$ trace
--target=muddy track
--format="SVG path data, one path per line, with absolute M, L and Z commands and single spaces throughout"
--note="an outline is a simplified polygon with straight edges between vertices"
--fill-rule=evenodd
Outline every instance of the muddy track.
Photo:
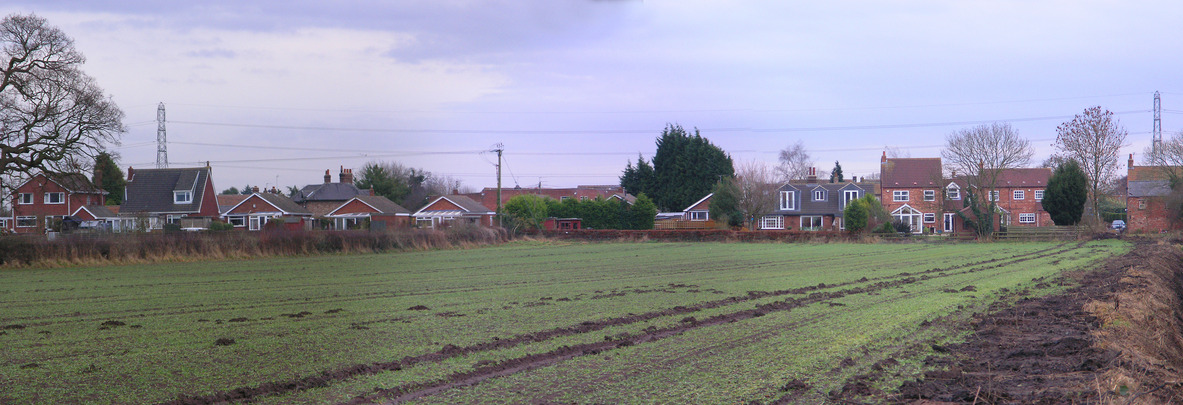
M 1081 248 L 1083 244 L 1070 247 L 1059 245 L 1029 253 L 910 273 L 904 273 L 872 279 L 866 278 L 844 283 L 819 285 L 769 292 L 752 290 L 745 296 L 735 296 L 690 306 L 681 306 L 630 316 L 583 322 L 577 325 L 489 341 L 465 347 L 446 345 L 438 352 L 406 357 L 397 361 L 356 365 L 284 382 L 272 382 L 199 396 L 181 396 L 164 404 L 211 404 L 249 400 L 254 398 L 327 386 L 334 382 L 354 377 L 404 369 L 418 364 L 439 362 L 451 358 L 479 352 L 509 348 L 533 342 L 541 342 L 559 337 L 592 332 L 615 326 L 627 325 L 662 317 L 675 316 L 771 297 L 808 294 L 801 298 L 791 298 L 766 304 L 759 304 L 756 308 L 718 315 L 700 320 L 689 317 L 679 325 L 663 328 L 649 327 L 641 334 L 616 336 L 604 341 L 563 347 L 549 352 L 529 355 L 478 368 L 468 372 L 454 374 L 442 380 L 408 385 L 378 391 L 355 399 L 352 403 L 368 403 L 381 400 L 395 403 L 408 399 L 432 395 L 452 388 L 545 366 L 580 356 L 598 354 L 604 351 L 662 339 L 693 329 L 729 323 L 760 316 L 775 311 L 783 311 L 850 295 L 861 294 L 946 276 L 980 271 L 1064 253 Z M 871 283 L 865 286 L 829 292 L 817 292 L 817 290 L 843 287 L 862 283 Z

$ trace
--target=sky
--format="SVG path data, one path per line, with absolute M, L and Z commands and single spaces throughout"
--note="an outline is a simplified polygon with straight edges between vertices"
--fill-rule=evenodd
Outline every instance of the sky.
M 625 165 L 641 156 L 650 160 L 662 129 L 671 122 L 699 132 L 738 161 L 776 163 L 779 150 L 801 141 L 823 172 L 840 162 L 847 177 L 874 175 L 885 148 L 903 157 L 939 157 L 947 134 L 984 123 L 1008 122 L 1035 147 L 1034 167 L 1055 152 L 1056 127 L 1092 105 L 1111 110 L 1129 133 L 1125 153 L 1140 154 L 1152 140 L 1154 91 L 1161 91 L 1164 138 L 1183 129 L 1183 42 L 1177 38 L 1183 3 L 1168 1 L 827 1 L 823 2 L 596 0 L 256 1 L 220 0 L 194 2 L 9 0 L 0 5 L 0 15 L 36 13 L 71 36 L 88 61 L 83 67 L 125 112 L 128 129 L 116 151 L 123 169 L 156 167 L 157 104 L 164 103 L 170 167 L 213 166 L 215 188 L 249 185 L 286 187 L 322 183 L 325 169 L 360 168 L 369 161 L 394 162 L 454 177 L 474 189 L 496 186 L 496 145 L 503 145 L 503 186 L 565 187 L 616 183 Z

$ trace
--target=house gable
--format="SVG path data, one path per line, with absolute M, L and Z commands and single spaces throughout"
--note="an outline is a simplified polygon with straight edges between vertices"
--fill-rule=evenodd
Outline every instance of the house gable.
M 257 193 L 251 195 L 227 211 L 224 215 L 240 215 L 258 213 L 282 213 L 282 210 L 263 198 Z

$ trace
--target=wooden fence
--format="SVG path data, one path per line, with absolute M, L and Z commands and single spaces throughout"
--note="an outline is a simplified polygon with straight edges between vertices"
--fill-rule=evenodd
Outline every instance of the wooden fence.
M 993 235 L 995 239 L 1002 240 L 1068 240 L 1077 239 L 1081 233 L 1080 227 L 1074 226 L 1058 226 L 1036 227 L 1017 227 L 1011 226 L 1006 232 L 997 232 Z

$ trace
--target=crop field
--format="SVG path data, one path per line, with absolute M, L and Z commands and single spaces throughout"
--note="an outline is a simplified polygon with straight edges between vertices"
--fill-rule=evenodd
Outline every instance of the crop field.
M 1055 276 L 1066 270 L 1085 269 L 1130 249 L 1126 242 L 1112 240 L 1083 243 L 904 244 L 580 243 L 519 242 L 481 249 L 84 268 L 2 270 L 0 283 L 0 403 L 435 403 L 819 403 L 839 395 L 890 394 L 903 382 L 923 374 L 925 357 L 941 355 L 941 346 L 963 338 L 967 319 L 996 301 L 1010 301 L 1063 289 Z M 855 379 L 864 392 L 849 392 Z

